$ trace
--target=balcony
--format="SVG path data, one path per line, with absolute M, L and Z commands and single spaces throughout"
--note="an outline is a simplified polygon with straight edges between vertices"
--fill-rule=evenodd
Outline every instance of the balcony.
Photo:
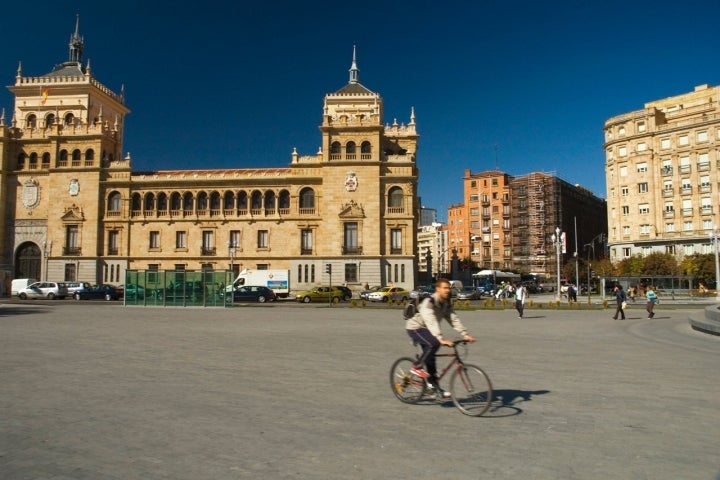
M 313 249 L 311 248 L 301 248 L 300 253 L 302 255 L 312 255 L 313 253 Z
M 314 207 L 312 208 L 300 208 L 299 210 L 299 214 L 302 215 L 313 215 L 317 212 L 316 211 Z
M 216 248 L 214 247 L 208 247 L 204 246 L 202 247 L 201 248 L 201 255 L 204 256 L 215 256 L 216 254 Z
M 63 247 L 62 251 L 62 255 L 67 256 L 72 256 L 81 255 L 81 247 L 73 246 L 69 246 L 71 247 Z
M 691 208 L 683 208 L 682 211 L 682 216 L 692 216 L 693 212 L 693 209 Z
M 390 214 L 400 214 L 404 213 L 404 207 L 400 206 L 401 207 L 393 207 L 391 206 L 387 208 L 387 213 Z
M 343 246 L 342 249 L 342 254 L 345 255 L 360 255 L 364 252 L 361 246 Z
M 691 166 L 689 165 L 681 165 L 679 168 L 679 172 L 682 173 L 690 173 L 691 171 Z
M 680 189 L 680 193 L 684 195 L 691 194 L 692 194 L 692 187 L 689 185 L 683 185 Z
M 671 187 L 667 187 L 663 189 L 662 194 L 663 197 L 670 197 L 674 196 L 674 189 Z
M 675 211 L 673 210 L 665 210 L 663 215 L 665 219 L 666 218 L 674 218 L 675 216 Z
M 700 213 L 704 215 L 713 213 L 713 207 L 710 205 L 704 205 L 699 207 L 700 211 Z
M 390 254 L 397 255 L 403 254 L 402 253 L 402 248 L 392 247 L 391 246 L 390 253 Z
M 701 162 L 703 163 L 698 163 L 697 168 L 698 171 L 709 171 L 710 169 L 710 163 L 708 162 Z
M 699 187 L 699 192 L 702 193 L 707 193 L 711 192 L 711 185 L 708 183 L 704 183 L 706 184 L 701 184 Z
M 118 255 L 119 254 L 119 250 L 118 247 L 108 247 L 107 251 L 107 255 L 110 256 Z
M 661 167 L 661 175 L 664 176 L 668 176 L 673 174 L 673 167 L 671 166 L 665 166 Z

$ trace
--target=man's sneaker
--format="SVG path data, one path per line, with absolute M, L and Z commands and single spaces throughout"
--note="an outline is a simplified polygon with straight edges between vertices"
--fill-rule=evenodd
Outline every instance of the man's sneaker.
M 413 365 L 410 370 L 411 373 L 421 378 L 429 378 L 430 374 L 425 370 L 421 368 L 414 365 Z
M 444 399 L 451 398 L 452 396 L 451 392 L 446 391 L 439 387 L 436 387 L 431 384 L 428 385 L 431 389 L 431 394 L 436 398 L 440 398 Z

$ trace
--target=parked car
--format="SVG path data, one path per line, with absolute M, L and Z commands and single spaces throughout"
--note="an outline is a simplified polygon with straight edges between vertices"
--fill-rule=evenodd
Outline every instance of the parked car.
M 431 286 L 417 286 L 414 290 L 410 291 L 409 296 L 412 299 L 416 299 L 421 300 L 430 296 L 434 293 L 435 289 Z
M 474 300 L 482 298 L 482 293 L 475 287 L 470 286 L 466 286 L 457 293 L 457 300 Z
M 29 285 L 25 288 L 21 288 L 18 292 L 18 297 L 23 300 L 29 299 L 39 299 L 43 298 L 52 299 L 58 298 L 59 299 L 64 299 L 68 294 L 67 289 L 63 283 L 59 282 L 55 282 L 39 281 L 41 282 L 36 282 Z
M 327 302 L 338 303 L 343 296 L 343 292 L 334 287 L 315 287 L 313 289 L 296 294 L 296 301 L 305 303 L 314 302 Z
M 158 298 L 165 298 L 170 301 L 173 301 L 179 299 L 188 299 L 192 301 L 197 301 L 203 299 L 205 295 L 209 297 L 209 292 L 206 292 L 201 281 L 187 281 L 187 282 L 175 284 L 171 283 L 164 289 L 158 289 L 156 293 Z
M 145 287 L 135 284 L 127 284 L 124 289 L 124 295 L 127 300 L 144 299 L 145 295 Z
M 74 293 L 82 289 L 90 288 L 91 287 L 90 283 L 84 282 L 64 282 L 67 289 L 68 295 L 72 297 Z
M 368 296 L 372 293 L 377 291 L 381 289 L 383 287 L 381 286 L 373 286 L 366 290 L 361 291 L 359 295 L 361 299 L 368 300 Z
M 122 289 L 113 285 L 107 284 L 103 284 L 78 290 L 74 293 L 73 297 L 77 300 L 100 299 L 104 299 L 108 301 L 121 299 L 124 293 Z
M 404 301 L 410 298 L 410 292 L 402 287 L 392 287 L 386 286 L 375 292 L 371 293 L 367 298 L 371 301 L 377 301 L 388 302 L 389 300 L 396 301 Z
M 333 287 L 339 290 L 343 293 L 343 295 L 342 299 L 345 301 L 349 301 L 352 299 L 353 293 L 351 289 L 345 286 L 335 286 Z
M 267 301 L 275 301 L 277 297 L 274 291 L 267 287 L 263 286 L 250 286 L 244 285 L 237 288 L 231 293 L 227 293 L 226 296 L 228 301 L 239 302 L 256 302 L 263 303 Z
M 36 279 L 30 278 L 24 278 L 20 279 L 13 279 L 11 282 L 11 296 L 19 295 L 20 291 L 25 288 L 38 281 Z

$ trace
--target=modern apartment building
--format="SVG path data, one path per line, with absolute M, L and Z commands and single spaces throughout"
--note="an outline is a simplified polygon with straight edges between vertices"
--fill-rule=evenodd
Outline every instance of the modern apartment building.
M 98 81 L 83 57 L 84 44 L 77 25 L 71 38 L 69 59 L 42 76 L 27 76 L 19 67 L 11 87 L 15 102 L 9 119 L 0 115 L 0 269 L 6 278 L 32 277 L 52 280 L 123 284 L 126 270 L 194 270 L 289 269 L 294 289 L 330 282 L 325 265 L 332 265 L 332 281 L 357 286 L 393 283 L 410 288 L 415 285 L 418 211 L 416 154 L 418 137 L 412 108 L 409 123 L 384 124 L 382 97 L 361 84 L 354 54 L 348 83 L 322 99 L 319 151 L 306 156 L 289 149 L 287 168 L 255 168 L 133 171 L 131 156 L 122 154 L 125 120 L 130 111 L 123 92 L 115 93 Z M 177 160 L 179 164 L 194 163 L 190 158 Z
M 681 257 L 695 253 L 708 253 L 712 252 L 709 234 L 718 224 L 719 187 L 720 137 L 720 88 L 701 84 L 691 92 L 647 103 L 642 109 L 613 117 L 604 122 L 610 259 L 614 261 L 638 254 L 665 252 Z
M 585 245 L 590 244 L 606 231 L 606 202 L 579 185 L 573 185 L 551 174 L 536 172 L 517 177 L 495 170 L 474 173 L 466 169 L 463 181 L 465 203 L 451 206 L 448 210 L 448 238 L 451 249 L 456 251 L 459 259 L 469 258 L 482 269 L 511 270 L 527 273 L 536 273 L 549 277 L 556 275 L 557 256 L 552 237 L 558 227 L 565 235 L 561 264 L 573 258 L 577 247 L 578 254 L 583 255 Z M 597 256 L 602 255 L 602 249 L 597 249 Z

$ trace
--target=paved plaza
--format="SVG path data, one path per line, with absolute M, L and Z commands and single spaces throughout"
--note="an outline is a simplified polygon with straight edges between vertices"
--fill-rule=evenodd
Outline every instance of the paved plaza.
M 388 367 L 398 357 L 413 353 L 398 309 L 284 303 L 210 309 L 125 307 L 119 302 L 76 302 L 67 300 L 0 304 L 0 478 L 9 480 L 250 479 L 656 479 L 720 480 L 720 338 L 691 330 L 686 319 L 701 310 L 661 304 L 654 319 L 649 321 L 639 305 L 628 310 L 628 321 L 611 321 L 611 310 L 530 310 L 519 320 L 512 310 L 459 312 L 478 342 L 470 347 L 467 361 L 484 367 L 495 386 L 495 406 L 481 419 L 464 416 L 450 403 L 401 404 L 390 392 Z

